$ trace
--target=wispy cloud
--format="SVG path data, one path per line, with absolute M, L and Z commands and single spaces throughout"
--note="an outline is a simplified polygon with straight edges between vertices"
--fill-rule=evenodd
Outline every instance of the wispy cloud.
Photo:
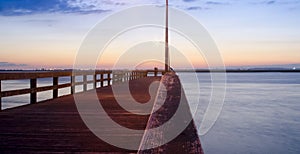
M 193 2 L 197 0 L 195 0 L 182 0 L 185 2 Z
M 226 2 L 222 2 L 212 1 L 208 1 L 204 4 L 211 5 L 227 5 L 230 3 Z
M 274 0 L 270 0 L 272 1 L 267 1 L 266 4 L 272 5 L 270 4 L 275 4 L 277 2 Z
M 259 1 L 253 2 L 252 1 L 248 4 L 254 4 L 258 5 L 262 4 L 267 5 L 295 5 L 300 4 L 300 0 L 261 0 L 263 1 Z
M 185 9 L 187 10 L 202 10 L 203 8 L 199 6 L 192 6 L 194 7 L 189 7 Z
M 118 10 L 122 8 L 137 5 L 145 4 L 149 4 L 164 5 L 164 1 L 156 0 L 129 0 L 131 1 L 125 0 L 0 0 L 0 16 L 17 16 L 37 14 L 48 13 L 62 13 L 66 14 L 70 13 L 79 14 L 88 14 L 103 13 Z M 170 1 L 170 5 L 179 8 L 187 10 L 203 10 L 203 8 L 210 8 L 214 5 L 224 5 L 231 4 L 232 0 L 223 1 L 213 0 L 176 0 Z
M 5 16 L 14 16 L 27 15 L 43 13 L 77 13 L 82 14 L 97 13 L 101 13 L 109 11 L 111 11 L 102 6 L 105 6 L 98 3 L 107 5 L 110 1 L 105 0 L 97 1 L 87 0 L 89 1 L 75 0 L 42 0 L 38 1 L 34 0 L 11 0 L 7 1 L 0 1 L 0 15 Z M 117 2 L 119 3 L 113 3 L 110 5 L 123 5 L 126 3 Z
M 229 5 L 237 1 L 227 0 L 220 1 L 218 0 L 182 0 L 182 6 L 185 6 L 182 8 L 188 11 L 203 10 L 205 10 L 212 9 L 218 6 L 222 6 Z
M 8 67 L 23 67 L 28 66 L 30 65 L 24 64 L 19 64 L 7 62 L 0 62 L 0 66 L 1 68 Z

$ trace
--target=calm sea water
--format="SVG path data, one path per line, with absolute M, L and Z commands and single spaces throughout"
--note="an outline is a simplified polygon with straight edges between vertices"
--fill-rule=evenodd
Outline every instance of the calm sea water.
M 300 153 L 300 73 L 227 73 L 227 80 L 226 95 L 224 101 L 224 105 L 221 113 L 215 124 L 208 133 L 200 137 L 205 153 L 226 153 L 230 154 L 237 153 L 270 153 L 274 154 L 285 153 Z M 179 75 L 189 102 L 191 106 L 200 103 L 200 107 L 195 120 L 201 120 L 204 114 L 210 99 L 211 91 L 211 79 L 209 73 L 200 73 L 196 74 L 197 78 L 197 84 L 193 81 L 191 73 L 180 73 Z M 29 103 L 29 95 L 13 97 L 2 98 L 3 108 L 8 108 Z M 29 80 L 21 80 L 19 81 L 6 81 L 2 83 L 2 90 L 29 88 Z M 38 93 L 38 100 L 50 99 L 52 95 L 51 91 Z M 38 86 L 42 86 L 51 85 L 52 79 L 46 79 L 38 80 Z M 70 88 L 59 89 L 59 95 L 65 95 L 70 93 Z M 58 83 L 66 83 L 70 82 L 70 78 L 61 78 Z M 75 91 L 82 91 L 82 86 L 78 86 Z M 200 91 L 195 90 L 198 82 Z M 82 78 L 75 79 L 81 82 Z M 93 87 L 90 84 L 88 88 Z M 201 98 L 198 100 L 198 95 Z
M 227 76 L 227 86 L 223 109 L 215 124 L 208 133 L 200 137 L 205 153 L 226 153 L 230 154 L 237 153 L 270 153 L 274 154 L 291 153 L 300 153 L 300 73 L 229 73 Z M 200 103 L 200 108 L 201 112 L 199 112 L 196 119 L 201 119 L 208 103 L 211 91 L 210 74 L 197 74 L 200 86 L 200 93 L 195 92 L 195 83 L 192 82 L 191 75 L 187 73 L 180 73 L 187 97 L 190 97 L 189 103 Z M 193 98 L 200 95 L 200 102 Z

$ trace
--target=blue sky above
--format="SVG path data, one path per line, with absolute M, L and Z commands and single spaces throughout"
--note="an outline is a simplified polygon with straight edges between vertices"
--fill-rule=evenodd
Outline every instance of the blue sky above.
M 0 0 L 0 15 L 6 16 L 29 15 L 43 13 L 76 13 L 83 14 L 96 13 L 100 13 L 108 11 L 114 11 L 120 8 L 128 7 L 136 5 L 149 4 L 163 5 L 164 1 L 156 0 L 99 0 Z M 186 10 L 191 10 L 212 9 L 220 7 L 218 6 L 237 5 L 268 5 L 281 6 L 288 10 L 292 10 L 300 7 L 300 0 L 174 0 L 169 2 L 171 6 Z
M 76 5 L 76 1 L 60 0 L 1 0 L 0 3 L 0 7 L 1 15 L 8 16 L 23 15 L 27 15 L 43 13 L 85 13 L 99 13 L 104 12 L 110 10 L 104 9 L 102 9 L 92 4 L 84 3 L 80 5 Z M 118 5 L 118 3 L 114 3 L 113 5 Z
M 48 60 L 57 61 L 66 61 L 63 57 L 53 58 L 55 54 L 59 53 L 65 56 L 74 58 L 82 40 L 86 34 L 93 26 L 104 18 L 117 11 L 139 5 L 152 4 L 163 7 L 165 0 L 0 0 L 0 67 L 17 66 L 28 66 L 42 67 L 49 66 Z M 206 27 L 215 40 L 226 62 L 227 61 L 236 61 L 236 63 L 230 63 L 230 65 L 238 65 L 244 61 L 250 64 L 277 64 L 300 63 L 300 17 L 300 0 L 169 0 L 171 7 L 180 9 L 191 15 Z M 52 67 L 70 67 L 74 61 L 70 60 L 64 63 Z M 256 61 L 253 61 L 254 57 L 258 55 L 262 57 Z

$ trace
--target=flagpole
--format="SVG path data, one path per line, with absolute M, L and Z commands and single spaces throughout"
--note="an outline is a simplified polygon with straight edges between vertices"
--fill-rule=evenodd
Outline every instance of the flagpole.
M 169 72 L 169 62 L 170 64 L 169 57 L 169 46 L 168 31 L 168 0 L 166 0 L 166 20 L 165 35 L 165 72 Z

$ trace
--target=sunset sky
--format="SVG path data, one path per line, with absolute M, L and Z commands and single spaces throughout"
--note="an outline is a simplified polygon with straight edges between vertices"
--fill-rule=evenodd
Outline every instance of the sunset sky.
M 20 68 L 20 69 L 43 68 L 72 68 L 76 53 L 86 35 L 94 25 L 110 15 L 121 10 L 135 6 L 147 4 L 153 4 L 159 6 L 164 4 L 165 0 L 51 0 L 0 0 L 0 69 Z M 221 53 L 226 66 L 265 65 L 292 64 L 300 64 L 300 0 L 169 0 L 170 6 L 184 11 L 192 16 L 196 19 L 204 26 L 214 39 Z M 113 64 L 112 59 L 107 58 L 97 67 L 110 68 Z M 173 67 L 184 68 L 180 60 L 176 60 L 172 62 Z M 200 68 L 206 66 L 200 61 L 192 60 L 193 65 Z M 118 52 L 109 51 L 108 56 L 115 56 Z M 163 30 L 162 34 L 158 41 L 163 42 Z M 187 58 L 193 59 L 193 55 Z

